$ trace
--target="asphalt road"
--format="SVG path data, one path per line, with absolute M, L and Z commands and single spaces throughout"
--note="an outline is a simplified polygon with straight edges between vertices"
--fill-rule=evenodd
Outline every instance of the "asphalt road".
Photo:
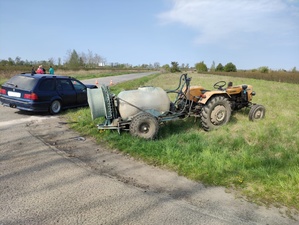
M 115 150 L 107 149 L 97 144 L 88 137 L 82 137 L 77 133 L 70 130 L 63 116 L 52 116 L 45 114 L 24 113 L 15 109 L 0 107 L 0 225 L 39 224 L 59 224 L 63 225 L 74 224 L 194 224 L 273 224 L 298 224 L 298 220 L 292 219 L 285 215 L 284 209 L 268 208 L 250 203 L 232 193 L 228 193 L 224 188 L 216 187 L 205 187 L 199 183 L 193 182 L 172 172 L 149 166 Z M 118 77 L 97 79 L 98 83 L 109 84 L 112 78 L 115 83 L 123 81 L 124 76 Z M 84 82 L 94 84 L 95 79 Z M 139 76 L 135 74 L 130 78 L 125 79 L 133 79 Z

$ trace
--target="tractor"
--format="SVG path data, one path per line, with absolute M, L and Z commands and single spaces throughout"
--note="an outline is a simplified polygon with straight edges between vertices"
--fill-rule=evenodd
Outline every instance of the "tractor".
M 99 117 L 105 117 L 104 123 L 96 125 L 98 129 L 112 129 L 116 130 L 120 133 L 121 130 L 129 131 L 131 135 L 147 139 L 156 139 L 160 124 L 170 121 L 190 117 L 195 117 L 199 119 L 204 130 L 208 131 L 219 128 L 229 122 L 232 112 L 246 107 L 250 108 L 249 113 L 249 119 L 252 121 L 263 119 L 265 115 L 265 107 L 261 105 L 252 103 L 252 99 L 255 94 L 251 85 L 246 84 L 234 86 L 230 81 L 226 87 L 226 81 L 220 81 L 214 84 L 214 90 L 208 90 L 200 86 L 190 86 L 191 78 L 186 74 L 182 74 L 179 80 L 179 84 L 177 88 L 173 90 L 165 90 L 159 87 L 141 87 L 136 90 L 121 91 L 118 95 L 111 93 L 109 87 L 104 85 L 97 89 L 87 89 L 88 102 L 91 109 L 92 120 Z M 169 96 L 175 94 L 175 98 L 172 102 Z

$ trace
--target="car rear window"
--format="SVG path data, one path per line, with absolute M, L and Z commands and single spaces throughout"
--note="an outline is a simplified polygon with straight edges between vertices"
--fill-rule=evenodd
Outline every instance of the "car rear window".
M 29 77 L 18 75 L 13 77 L 5 83 L 8 86 L 12 86 L 12 87 L 24 90 L 33 90 L 38 80 L 33 77 Z

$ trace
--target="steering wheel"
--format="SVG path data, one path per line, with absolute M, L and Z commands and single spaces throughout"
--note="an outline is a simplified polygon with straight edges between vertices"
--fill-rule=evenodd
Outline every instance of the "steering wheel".
M 224 81 L 218 81 L 220 82 L 216 82 L 213 87 L 216 89 L 222 90 L 222 89 L 226 84 L 226 82 Z

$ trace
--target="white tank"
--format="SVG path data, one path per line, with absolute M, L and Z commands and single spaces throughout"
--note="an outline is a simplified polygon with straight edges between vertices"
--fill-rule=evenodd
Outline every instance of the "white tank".
M 123 120 L 125 120 L 134 115 L 138 113 L 140 110 L 130 105 L 131 104 L 140 108 L 144 110 L 148 110 L 153 109 L 157 111 L 161 114 L 169 110 L 170 106 L 170 100 L 166 92 L 162 88 L 158 87 L 141 87 L 136 90 L 124 91 L 120 92 L 117 96 L 120 100 L 119 101 L 119 112 Z

